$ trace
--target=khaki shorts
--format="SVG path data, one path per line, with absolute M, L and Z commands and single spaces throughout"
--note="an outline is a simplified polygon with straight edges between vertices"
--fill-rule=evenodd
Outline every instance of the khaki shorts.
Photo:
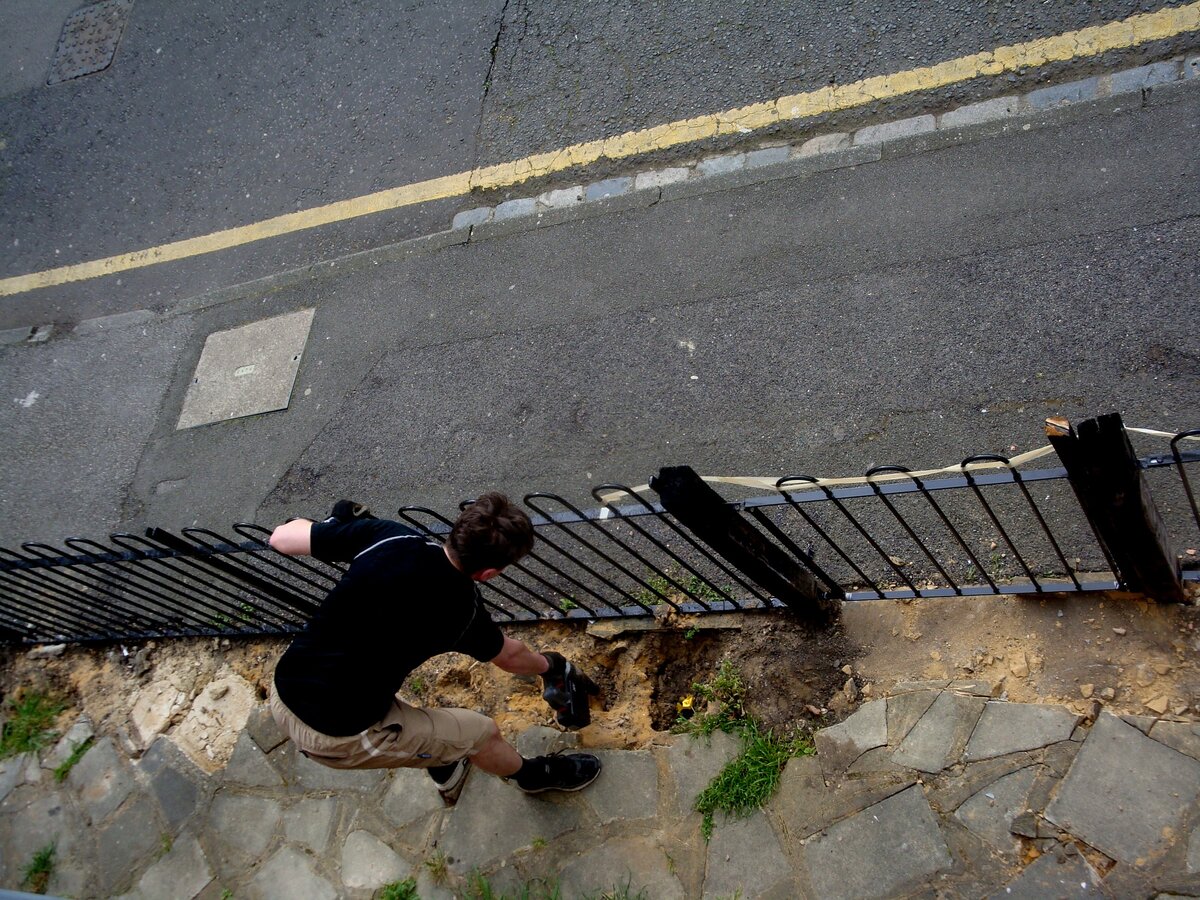
M 396 697 L 383 719 L 357 735 L 342 737 L 329 736 L 316 731 L 305 724 L 280 700 L 272 683 L 270 707 L 274 719 L 307 758 L 331 768 L 352 769 L 411 767 L 422 768 L 449 764 L 478 752 L 497 731 L 491 719 L 479 713 L 463 709 L 426 709 L 412 706 Z

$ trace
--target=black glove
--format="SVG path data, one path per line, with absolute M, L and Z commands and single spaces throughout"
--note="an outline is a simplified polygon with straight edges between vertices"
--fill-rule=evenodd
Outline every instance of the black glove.
M 343 499 L 336 502 L 333 507 L 329 518 L 343 523 L 347 523 L 359 519 L 371 519 L 375 518 L 366 506 L 352 501 Z
M 550 664 L 549 669 L 541 676 L 544 684 L 543 697 L 556 712 L 556 719 L 561 726 L 568 729 L 582 728 L 590 724 L 590 712 L 588 697 L 599 693 L 598 686 L 559 653 L 551 651 L 543 654 Z

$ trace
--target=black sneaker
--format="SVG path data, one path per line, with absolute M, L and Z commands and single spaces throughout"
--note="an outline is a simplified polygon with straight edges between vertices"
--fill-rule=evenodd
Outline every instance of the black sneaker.
M 592 783 L 601 772 L 601 762 L 595 755 L 584 753 L 558 751 L 551 754 L 537 757 L 529 761 L 537 766 L 533 773 L 523 781 L 517 780 L 518 787 L 528 795 L 552 790 L 563 791 L 578 791 Z
M 445 805 L 451 807 L 456 804 L 461 794 L 471 767 L 470 759 L 464 758 L 457 761 L 449 777 L 443 783 L 434 779 L 439 794 Z

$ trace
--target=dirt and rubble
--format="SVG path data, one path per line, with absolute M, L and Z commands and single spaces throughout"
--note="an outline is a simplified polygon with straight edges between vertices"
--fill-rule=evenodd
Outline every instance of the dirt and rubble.
M 1193 719 L 1200 713 L 1200 609 L 1195 605 L 1160 605 L 1140 597 L 1114 594 L 865 602 L 846 604 L 838 626 L 814 631 L 783 610 L 687 617 L 509 626 L 508 632 L 535 647 L 559 649 L 586 669 L 603 689 L 591 725 L 580 734 L 583 746 L 630 749 L 647 746 L 672 726 L 677 702 L 696 682 L 710 678 L 723 658 L 733 659 L 747 687 L 749 712 L 771 727 L 831 723 L 870 697 L 886 695 L 898 682 L 973 679 L 991 682 L 997 695 L 1011 700 L 1062 704 L 1091 717 L 1101 706 L 1117 713 Z M 273 667 L 287 641 L 210 638 L 68 648 L 59 655 L 11 648 L 6 651 L 0 688 L 5 695 L 32 688 L 61 695 L 71 704 L 61 717 L 64 729 L 81 713 L 135 754 L 164 732 L 209 772 L 224 765 L 253 705 L 266 696 Z M 522 679 L 455 653 L 428 662 L 406 680 L 404 693 L 417 704 L 476 708 L 494 715 L 508 736 L 552 720 L 535 678 Z

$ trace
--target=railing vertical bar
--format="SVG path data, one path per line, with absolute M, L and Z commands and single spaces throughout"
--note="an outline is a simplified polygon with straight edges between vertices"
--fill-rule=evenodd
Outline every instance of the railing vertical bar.
M 208 624 L 201 617 L 192 614 L 188 608 L 180 604 L 179 598 L 158 593 L 156 584 L 133 564 L 133 568 L 127 569 L 120 561 L 108 561 L 96 559 L 94 554 L 83 549 L 78 552 L 94 557 L 92 563 L 81 563 L 81 565 L 94 567 L 98 570 L 105 565 L 111 566 L 127 576 L 124 583 L 116 582 L 106 579 L 114 588 L 123 589 L 153 604 L 156 610 L 161 610 L 182 620 L 191 620 L 193 624 L 202 626 Z M 64 544 L 75 550 L 77 544 L 90 544 L 100 548 L 105 554 L 113 552 L 108 548 L 89 539 L 75 538 L 64 539 Z M 152 588 L 147 588 L 133 580 L 134 578 L 151 583 Z
M 1037 592 L 1042 592 L 1041 585 L 1027 564 L 990 504 L 985 498 L 970 469 L 971 465 L 978 462 L 998 462 L 1006 466 L 1015 479 L 1015 470 L 1008 458 L 997 454 L 981 454 L 966 458 L 961 464 L 962 471 L 975 495 L 985 510 L 988 516 L 1019 563 Z
M 419 520 L 412 517 L 409 513 L 420 512 L 440 521 L 448 527 L 452 526 L 452 522 L 436 512 L 423 507 L 410 506 L 401 508 L 398 513 L 403 519 L 433 539 L 444 543 L 445 536 L 434 531 Z M 518 581 L 505 570 L 498 578 L 525 592 L 546 609 L 538 610 L 507 594 L 503 594 L 515 604 L 536 617 L 540 617 L 547 611 L 561 612 L 546 600 Z M 556 586 L 527 567 L 522 560 L 511 567 L 544 585 L 552 593 L 561 593 Z M 528 557 L 553 570 L 535 551 Z M 582 603 L 576 603 L 581 608 L 594 615 L 594 610 Z M 580 589 L 592 593 L 586 586 L 579 584 Z M 489 606 L 502 609 L 493 605 L 489 601 Z M 565 573 L 556 573 L 566 577 Z
M 197 602 L 216 615 L 246 624 L 244 620 L 245 611 L 241 606 L 245 599 L 243 595 L 227 589 L 223 584 L 231 584 L 236 588 L 240 587 L 218 571 L 204 565 L 202 560 L 172 551 L 168 548 L 165 555 L 160 557 L 148 556 L 146 560 L 171 572 L 173 577 L 169 577 L 155 570 L 155 574 L 173 582 L 191 594 L 193 602 Z M 129 546 L 123 540 L 136 541 L 156 551 L 163 552 L 163 545 L 146 538 L 129 534 L 113 534 L 111 540 L 121 546 Z M 195 571 L 205 578 L 196 585 L 179 579 L 198 580 Z M 237 627 L 237 632 L 244 632 L 245 628 Z M 234 628 L 227 623 L 221 623 L 225 627 Z M 173 562 L 178 562 L 180 566 L 176 567 Z
M 813 558 L 811 554 L 801 548 L 777 525 L 768 518 L 764 509 L 755 507 L 749 510 L 750 514 L 773 536 L 787 549 L 829 587 L 833 593 L 839 595 L 843 594 L 843 590 Z
M 122 593 L 120 585 L 116 586 L 116 591 L 110 590 L 110 580 L 90 571 L 95 562 L 75 556 L 70 571 L 60 574 L 63 579 L 81 587 L 85 592 L 96 594 L 95 600 L 106 598 L 113 613 L 139 616 L 148 621 L 153 621 L 162 615 L 161 611 L 152 606 L 146 606 L 139 602 L 140 597 L 131 598 Z M 22 549 L 44 560 L 53 560 L 56 556 L 67 557 L 72 556 L 61 549 L 37 542 L 27 542 L 22 545 Z M 46 555 L 43 550 L 55 555 Z
M 666 574 L 627 546 L 620 539 L 606 531 L 563 498 L 547 493 L 535 493 L 525 496 L 524 501 L 528 506 L 547 518 L 550 518 L 531 501 L 535 499 L 547 499 L 561 504 L 577 515 L 583 517 L 588 524 L 606 538 L 616 544 L 643 564 L 662 577 L 669 578 Z M 674 609 L 679 608 L 675 602 L 648 582 L 635 574 L 622 564 L 578 535 L 556 522 L 555 523 L 561 530 L 597 555 L 617 568 L 632 580 L 641 585 Z M 648 612 L 652 610 L 634 597 L 634 602 Z
M 1044 518 L 1038 506 L 1021 476 L 1019 471 L 1013 468 L 1013 474 L 1018 486 L 1025 497 L 1041 528 L 1055 552 L 1065 572 L 1074 585 L 1076 590 L 1081 590 L 1081 584 L 1073 571 L 1056 539 Z
M 789 504 L 806 522 L 843 560 L 855 573 L 882 598 L 883 594 L 881 585 L 868 575 L 827 533 L 791 496 L 788 490 L 782 486 L 790 481 L 816 485 L 826 498 L 836 503 L 836 499 L 828 487 L 820 484 L 817 478 L 804 475 L 789 475 L 781 478 L 775 482 L 775 487 Z
M 82 627 L 79 621 L 70 617 L 64 617 L 61 610 L 49 609 L 39 606 L 37 597 L 28 594 L 23 583 L 10 583 L 11 573 L 3 572 L 0 576 L 0 586 L 19 593 L 11 594 L 4 599 L 10 616 L 22 615 L 30 617 L 41 628 L 51 633 L 76 632 Z
M 23 581 L 31 581 L 38 585 L 43 585 L 56 591 L 58 596 L 51 598 L 56 602 L 65 605 L 76 615 L 111 634 L 118 635 L 120 630 L 113 631 L 114 625 L 119 629 L 121 620 L 110 613 L 109 609 L 95 606 L 97 598 L 86 593 L 92 590 L 92 586 L 82 581 L 83 590 L 79 588 L 80 581 L 70 573 L 48 568 L 40 571 L 36 578 L 30 573 L 21 572 Z M 13 556 L 28 562 L 34 559 L 45 559 L 39 553 L 29 557 Z
M 593 497 L 604 505 L 615 518 L 625 523 L 701 582 L 708 583 L 703 574 L 688 561 L 670 549 L 660 540 L 638 524 L 634 517 L 625 515 L 615 504 L 603 500 L 600 494 L 604 492 L 620 491 L 637 500 L 655 519 L 685 540 L 703 556 L 718 567 L 726 576 L 734 579 L 756 597 L 758 592 L 746 582 L 739 573 L 710 552 L 667 518 L 665 513 L 660 513 L 631 489 L 620 484 L 608 483 L 592 489 Z M 740 608 L 738 601 L 718 585 L 709 585 L 735 608 Z M 681 589 L 686 596 L 699 603 L 703 601 L 672 578 L 671 582 Z
M 954 538 L 958 545 L 967 555 L 974 569 L 985 579 L 992 590 L 998 592 L 999 588 L 975 554 L 970 548 L 961 534 L 946 514 L 931 492 L 927 490 L 923 481 L 918 476 L 910 474 L 920 493 L 927 501 L 935 511 L 946 528 Z M 955 587 L 959 595 L 963 594 L 962 588 L 955 582 Z
M 1200 437 L 1200 430 L 1194 430 L 1175 434 L 1170 443 L 1171 452 L 1188 500 L 1196 526 L 1200 529 L 1200 510 L 1197 505 L 1197 501 L 1191 485 L 1189 477 L 1185 470 L 1183 459 L 1178 446 L 1180 441 Z
M 948 586 L 958 595 L 962 596 L 962 590 L 953 578 L 939 562 L 876 482 L 871 478 L 874 475 L 892 472 L 911 477 L 910 471 L 905 467 L 893 465 L 882 465 L 873 467 L 867 472 L 865 477 L 875 494 L 883 503 L 895 519 L 942 576 Z

